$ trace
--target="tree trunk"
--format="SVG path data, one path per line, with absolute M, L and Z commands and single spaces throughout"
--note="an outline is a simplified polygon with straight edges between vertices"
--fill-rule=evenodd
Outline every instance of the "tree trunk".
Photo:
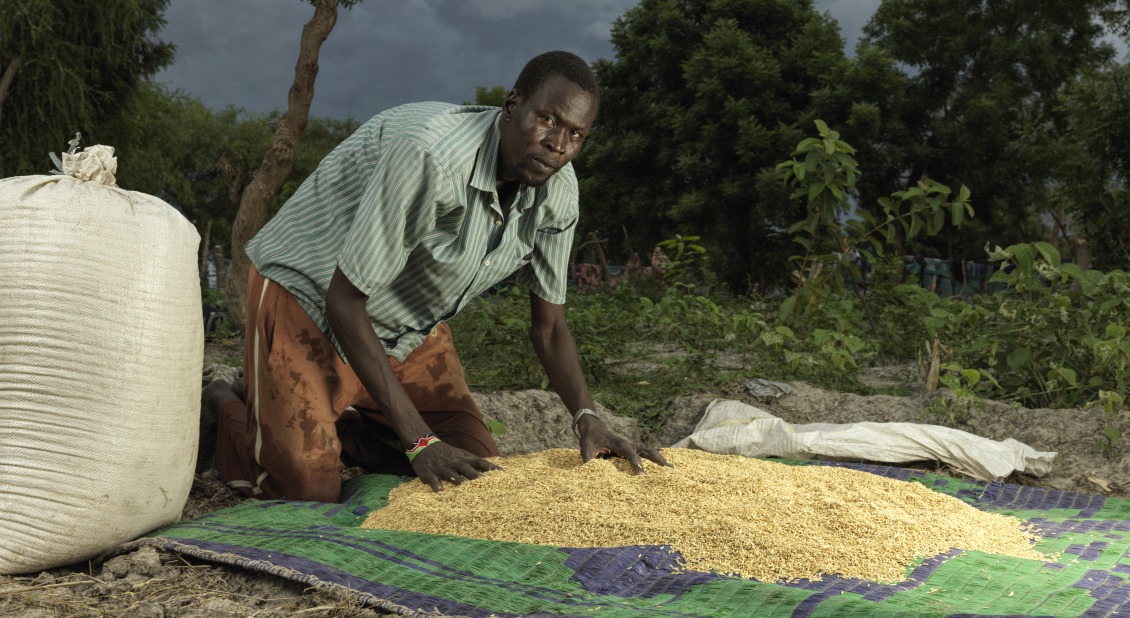
M 227 180 L 229 201 L 233 204 L 239 205 L 243 193 L 250 181 L 251 174 L 246 161 L 239 153 L 232 153 L 224 152 L 219 159 L 219 167 L 225 175 Z
M 337 0 L 317 0 L 314 16 L 303 28 L 294 80 L 289 92 L 287 110 L 278 120 L 272 144 L 256 172 L 242 192 L 239 209 L 232 227 L 231 252 L 231 266 L 228 272 L 226 289 L 228 319 L 234 328 L 242 331 L 246 314 L 247 280 L 250 265 L 244 246 L 266 224 L 268 206 L 293 168 L 302 134 L 307 124 L 318 67 L 319 48 L 327 38 L 335 25 L 337 16 Z
M 1088 241 L 1084 238 L 1077 235 L 1072 238 L 1073 249 L 1073 261 L 1080 268 L 1085 271 L 1091 269 L 1091 262 L 1089 254 Z M 1072 285 L 1072 290 L 1076 292 L 1082 292 L 1082 286 L 1081 281 L 1075 280 Z
M 8 63 L 2 75 L 0 75 L 0 115 L 2 115 L 3 107 L 8 91 L 14 79 L 15 75 L 22 63 L 22 58 L 18 56 L 11 59 Z M 0 178 L 5 177 L 2 164 L 0 160 Z
M 211 243 L 211 232 L 213 224 L 213 218 L 208 218 L 205 223 L 204 229 L 200 245 L 200 250 L 199 271 L 203 289 L 208 289 L 208 249 Z
M 230 268 L 225 268 L 225 263 L 222 245 L 218 244 L 213 246 L 212 255 L 212 259 L 215 265 L 217 289 L 225 289 L 227 282 L 231 279 L 227 276 L 230 272 Z

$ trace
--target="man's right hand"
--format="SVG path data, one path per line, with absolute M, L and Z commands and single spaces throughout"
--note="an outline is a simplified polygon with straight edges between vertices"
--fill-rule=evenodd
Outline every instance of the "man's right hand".
M 332 330 L 340 345 L 345 357 L 381 411 L 387 415 L 391 427 L 401 439 L 428 434 L 430 430 L 394 374 L 387 353 L 372 327 L 366 309 L 367 298 L 338 267 L 331 280 L 326 301 L 326 314 Z M 479 457 L 456 447 L 437 441 L 424 448 L 411 461 L 411 466 L 418 477 L 436 491 L 441 491 L 444 480 L 455 484 L 480 477 L 480 472 L 499 468 Z
M 443 490 L 442 481 L 447 481 L 459 486 L 464 480 L 473 480 L 479 478 L 482 472 L 502 469 L 498 466 L 465 450 L 449 445 L 441 441 L 436 441 L 419 451 L 411 461 L 412 468 L 420 480 L 428 485 L 436 492 Z

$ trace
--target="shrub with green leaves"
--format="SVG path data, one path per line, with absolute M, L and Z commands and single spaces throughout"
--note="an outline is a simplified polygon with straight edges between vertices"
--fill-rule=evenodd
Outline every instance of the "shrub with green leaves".
M 857 257 L 865 256 L 869 260 L 880 260 L 890 252 L 901 257 L 906 245 L 920 235 L 935 236 L 948 222 L 958 228 L 973 213 L 969 190 L 963 186 L 953 198 L 949 187 L 930 180 L 919 181 L 917 185 L 878 200 L 878 214 L 865 207 L 853 208 L 859 171 L 854 155 L 856 151 L 823 121 L 817 120 L 818 137 L 805 138 L 792 153 L 792 159 L 776 166 L 777 173 L 793 190 L 790 198 L 807 202 L 807 217 L 788 228 L 804 252 L 789 259 L 797 268 L 793 271 L 794 291 L 780 306 L 780 319 L 803 331 L 821 315 L 829 317 L 829 302 L 850 291 L 854 294 L 873 334 L 880 328 L 872 303 L 865 293 L 867 286 Z
M 852 147 L 819 121 L 819 136 L 801 141 L 791 159 L 777 167 L 780 175 L 808 205 L 808 216 L 790 228 L 804 253 L 794 257 L 794 289 L 782 299 L 762 297 L 720 298 L 699 293 L 710 276 L 698 236 L 676 236 L 663 247 L 679 266 L 679 276 L 662 288 L 624 284 L 616 288 L 570 296 L 567 315 L 593 395 L 607 407 L 653 426 L 662 421 L 673 398 L 689 393 L 729 393 L 748 378 L 807 381 L 826 388 L 866 392 L 855 376 L 859 368 L 873 362 L 903 362 L 923 357 L 924 344 L 937 338 L 948 350 L 940 380 L 957 398 L 937 413 L 958 424 L 978 410 L 982 396 L 1013 401 L 1027 406 L 1082 407 L 1103 413 L 1107 448 L 1120 438 L 1112 420 L 1123 411 L 1130 377 L 1130 273 L 1086 271 L 1062 258 L 1048 242 L 1026 243 L 989 250 L 989 258 L 999 265 L 991 281 L 1000 291 L 970 298 L 945 298 L 902 279 L 904 247 L 918 236 L 936 234 L 946 225 L 958 226 L 973 214 L 965 187 L 955 194 L 939 183 L 923 182 L 880 201 L 875 211 L 850 208 L 857 168 Z M 478 301 L 451 323 L 472 387 L 490 389 L 549 386 L 528 341 L 529 313 L 527 292 L 515 288 Z M 854 256 L 863 252 L 876 268 L 866 282 Z

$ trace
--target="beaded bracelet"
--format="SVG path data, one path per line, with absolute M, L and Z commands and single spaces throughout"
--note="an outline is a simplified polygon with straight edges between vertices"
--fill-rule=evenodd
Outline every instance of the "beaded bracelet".
M 405 452 L 410 462 L 426 447 L 436 442 L 442 442 L 439 438 L 433 434 L 428 434 L 418 440 L 416 444 L 410 449 Z

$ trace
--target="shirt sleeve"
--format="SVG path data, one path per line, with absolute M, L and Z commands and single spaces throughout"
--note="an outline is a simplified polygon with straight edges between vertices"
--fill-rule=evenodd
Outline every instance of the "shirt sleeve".
M 361 292 L 369 297 L 389 286 L 402 271 L 411 252 L 434 226 L 437 204 L 451 201 L 453 195 L 450 179 L 438 169 L 431 154 L 416 142 L 408 139 L 396 139 L 388 145 L 364 189 L 356 215 L 338 257 L 338 267 Z

